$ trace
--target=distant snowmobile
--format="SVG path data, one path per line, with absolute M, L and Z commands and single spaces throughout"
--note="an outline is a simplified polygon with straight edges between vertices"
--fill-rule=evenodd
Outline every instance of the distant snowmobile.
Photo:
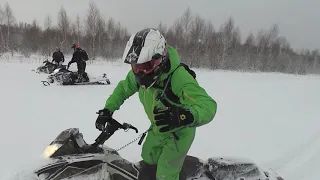
M 104 146 L 104 142 L 110 138 L 117 130 L 122 129 L 126 131 L 132 129 L 138 132 L 136 128 L 129 124 L 125 123 L 121 124 L 117 121 L 113 119 L 108 122 L 106 127 L 97 138 L 94 143 L 90 145 L 86 143 L 78 128 L 72 128 L 62 131 L 51 143 L 45 150 L 43 154 L 48 159 L 49 163 L 34 171 L 37 180 L 46 180 L 77 179 L 118 180 L 155 180 L 156 170 L 156 166 L 145 168 L 143 161 L 133 163 L 128 161 L 120 156 L 117 150 Z M 195 180 L 199 179 L 206 180 L 284 180 L 270 169 L 266 170 L 259 167 L 254 163 L 249 161 L 232 158 L 225 158 L 219 157 L 213 158 L 203 161 L 196 157 L 191 156 L 187 156 L 180 174 L 180 179 L 185 180 L 189 179 Z
M 100 77 L 90 77 L 86 74 L 87 79 L 82 77 L 80 78 L 78 73 L 76 72 L 71 71 L 65 68 L 58 68 L 54 70 L 54 72 L 47 77 L 47 81 L 42 81 L 42 83 L 46 86 L 47 86 L 53 83 L 56 83 L 60 85 L 109 85 L 110 83 L 110 81 L 105 73 Z
M 36 71 L 38 73 L 42 73 L 51 74 L 54 70 L 58 68 L 58 65 L 48 61 L 49 60 L 47 60 L 42 63 L 44 64 L 40 66 L 35 70 L 32 71 Z M 60 68 L 66 68 L 66 65 L 61 65 Z

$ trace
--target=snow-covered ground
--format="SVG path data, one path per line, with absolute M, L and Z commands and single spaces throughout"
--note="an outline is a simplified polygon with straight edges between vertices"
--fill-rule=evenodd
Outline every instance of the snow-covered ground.
M 215 119 L 208 125 L 198 129 L 196 138 L 189 154 L 197 156 L 204 159 L 215 156 L 234 156 L 248 158 L 259 164 L 272 168 L 286 180 L 320 180 L 320 156 L 320 113 L 319 109 L 320 95 L 320 76 L 299 76 L 274 73 L 246 73 L 202 70 L 196 69 L 198 81 L 218 103 L 218 110 Z M 34 73 L 30 70 L 38 67 L 43 59 L 42 58 L 32 61 L 27 59 L 21 60 L 10 60 L 0 59 L 0 78 L 1 82 L 0 95 L 1 120 L 0 133 L 1 150 L 0 157 L 0 179 L 8 179 L 18 172 L 33 169 L 41 159 L 41 154 L 44 149 L 62 130 L 72 127 L 80 128 L 87 142 L 91 143 L 99 133 L 95 128 L 96 112 L 103 107 L 106 99 L 112 92 L 118 81 L 124 78 L 130 67 L 120 62 L 110 63 L 96 62 L 87 66 L 87 73 L 92 74 L 100 74 L 106 72 L 112 84 L 108 86 L 43 86 L 40 81 L 46 79 L 46 75 Z M 113 116 L 121 122 L 127 122 L 133 124 L 142 132 L 149 126 L 149 122 L 138 99 L 137 94 L 126 101 L 118 112 Z M 105 144 L 116 149 L 134 138 L 138 135 L 131 131 L 127 132 L 119 131 Z M 135 143 L 120 151 L 123 157 L 134 162 L 140 160 L 141 147 Z

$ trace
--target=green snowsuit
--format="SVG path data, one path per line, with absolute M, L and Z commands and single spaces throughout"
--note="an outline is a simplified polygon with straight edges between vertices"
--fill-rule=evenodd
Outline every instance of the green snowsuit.
M 214 117 L 216 113 L 217 105 L 216 103 L 187 71 L 182 67 L 177 68 L 180 63 L 179 57 L 177 51 L 172 47 L 168 45 L 168 50 L 171 67 L 169 73 L 162 74 L 157 84 L 163 85 L 163 81 L 167 78 L 169 74 L 173 72 L 171 83 L 173 93 L 179 97 L 180 101 L 180 106 L 190 109 L 194 117 L 194 123 L 188 126 L 163 133 L 159 132 L 159 127 L 155 126 L 154 121 L 153 109 L 156 107 L 160 108 L 165 106 L 160 101 L 156 99 L 157 95 L 162 92 L 162 90 L 153 88 L 145 89 L 138 87 L 132 70 L 130 70 L 125 79 L 119 82 L 117 86 L 106 102 L 105 107 L 113 112 L 119 109 L 125 100 L 137 92 L 139 93 L 139 98 L 151 123 L 150 129 L 143 145 L 141 156 L 146 163 L 151 164 L 157 164 L 157 179 L 172 180 L 179 180 L 179 173 L 183 164 L 186 155 L 194 139 L 195 135 L 196 127 L 209 123 Z M 178 140 L 174 137 L 172 131 L 180 138 Z M 170 103 L 174 104 L 173 102 L 167 99 Z

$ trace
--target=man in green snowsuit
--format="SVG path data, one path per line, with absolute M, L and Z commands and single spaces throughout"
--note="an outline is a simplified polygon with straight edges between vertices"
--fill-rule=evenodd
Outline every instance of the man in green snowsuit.
M 142 157 L 144 162 L 151 165 L 157 165 L 156 179 L 161 180 L 179 180 L 179 174 L 186 156 L 195 137 L 196 128 L 212 121 L 216 113 L 217 105 L 216 103 L 197 82 L 194 78 L 183 66 L 179 66 L 180 62 L 177 51 L 172 47 L 167 44 L 160 32 L 154 29 L 147 28 L 138 32 L 129 39 L 123 57 L 124 61 L 131 64 L 132 68 L 128 73 L 125 79 L 119 82 L 117 86 L 106 102 L 104 109 L 100 110 L 96 123 L 96 128 L 101 129 L 112 116 L 114 111 L 118 110 L 125 100 L 137 92 L 139 93 L 139 98 L 151 123 L 149 131 L 142 149 Z M 169 88 L 178 99 L 178 104 L 169 99 L 163 91 L 165 87 Z M 167 86 L 165 82 L 169 82 Z

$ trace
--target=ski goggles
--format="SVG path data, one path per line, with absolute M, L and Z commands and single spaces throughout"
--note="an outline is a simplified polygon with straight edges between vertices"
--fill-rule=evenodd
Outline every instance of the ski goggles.
M 135 63 L 131 64 L 132 69 L 134 73 L 138 73 L 141 72 L 145 74 L 149 74 L 153 72 L 161 62 L 162 61 L 162 57 L 156 59 L 152 59 L 152 60 L 141 64 L 137 64 Z

